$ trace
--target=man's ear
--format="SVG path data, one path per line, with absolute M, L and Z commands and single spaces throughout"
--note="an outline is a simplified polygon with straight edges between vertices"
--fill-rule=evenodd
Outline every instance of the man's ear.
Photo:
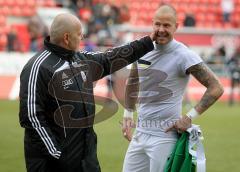
M 179 25 L 179 23 L 176 23 L 176 31 L 178 29 Z
M 64 33 L 63 36 L 64 43 L 67 45 L 69 44 L 69 34 L 68 33 Z

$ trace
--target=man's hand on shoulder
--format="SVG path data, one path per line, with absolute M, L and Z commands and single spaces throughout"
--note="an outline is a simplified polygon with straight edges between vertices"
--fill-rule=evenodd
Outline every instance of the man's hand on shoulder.
M 154 41 L 155 41 L 157 37 L 158 31 L 153 31 L 150 35 L 151 40 Z

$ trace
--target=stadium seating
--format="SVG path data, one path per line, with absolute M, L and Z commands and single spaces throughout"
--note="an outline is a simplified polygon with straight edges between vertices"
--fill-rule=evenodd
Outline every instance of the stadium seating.
M 185 17 L 186 12 L 190 12 L 194 14 L 196 19 L 196 27 L 213 28 L 240 28 L 240 0 L 234 0 L 234 12 L 232 13 L 231 22 L 229 23 L 224 23 L 222 19 L 221 0 L 165 0 L 163 1 L 172 4 L 176 9 L 178 13 L 178 20 L 181 26 L 183 25 L 183 21 Z M 7 18 L 12 16 L 15 17 L 21 17 L 26 18 L 35 15 L 37 7 L 45 6 L 46 7 L 55 7 L 56 5 L 55 0 L 0 0 L 0 51 L 3 50 L 6 45 L 6 35 L 2 35 L 8 31 L 7 26 Z M 132 1 L 124 0 L 114 0 L 114 5 L 119 6 L 123 4 L 127 4 L 129 8 L 131 16 L 130 23 L 134 25 L 151 25 L 154 12 L 158 7 L 163 0 L 130 0 Z M 113 0 L 93 0 L 95 3 L 100 2 L 107 3 L 105 2 L 113 3 Z M 23 35 L 27 35 L 24 32 Z
M 230 23 L 225 24 L 222 20 L 221 0 L 163 0 L 166 2 L 174 6 L 178 13 L 178 17 L 181 27 L 186 13 L 189 12 L 195 14 L 196 19 L 197 27 L 220 28 L 224 27 L 229 28 L 233 28 L 240 27 L 240 0 L 234 0 L 234 11 Z M 152 20 L 153 13 L 157 9 L 160 4 L 161 0 L 150 0 L 146 1 L 142 0 L 132 0 L 130 4 L 125 0 L 114 0 L 123 4 L 128 4 L 129 10 L 130 8 L 131 18 L 130 22 L 134 25 L 147 25 L 151 24 Z M 94 0 L 100 2 L 106 2 L 106 0 Z M 112 0 L 107 0 L 110 2 Z
M 55 7 L 56 5 L 55 1 L 53 0 L 0 0 L 0 51 L 4 50 L 6 46 L 7 40 L 6 33 L 7 35 L 8 30 L 6 21 L 8 17 L 20 17 L 25 18 L 33 16 L 36 14 L 36 8 L 41 6 L 46 7 Z M 28 51 L 27 46 L 29 43 L 27 34 L 26 24 L 14 24 L 14 27 L 16 27 L 19 34 L 18 35 L 19 39 L 21 39 L 24 43 L 22 44 L 26 45 L 20 50 L 23 51 Z

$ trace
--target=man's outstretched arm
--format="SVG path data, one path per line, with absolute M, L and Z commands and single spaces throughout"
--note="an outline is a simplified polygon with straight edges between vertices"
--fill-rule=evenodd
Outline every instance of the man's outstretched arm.
M 80 58 L 82 53 L 86 56 L 89 63 L 89 66 L 92 70 L 92 80 L 95 81 L 100 79 L 119 70 L 124 67 L 134 62 L 146 54 L 154 49 L 153 41 L 155 41 L 157 33 L 156 32 L 152 32 L 149 36 L 146 36 L 138 40 L 135 40 L 129 43 L 125 44 L 121 46 L 112 48 L 105 52 L 96 52 L 98 53 L 85 52 L 77 53 Z

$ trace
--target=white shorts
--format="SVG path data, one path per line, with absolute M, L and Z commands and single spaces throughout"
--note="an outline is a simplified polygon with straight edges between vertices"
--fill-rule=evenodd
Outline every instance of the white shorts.
M 147 134 L 137 131 L 136 131 L 128 148 L 127 152 L 125 156 L 123 167 L 123 172 L 163 172 L 166 162 L 174 148 L 177 138 L 164 138 L 157 136 Z

